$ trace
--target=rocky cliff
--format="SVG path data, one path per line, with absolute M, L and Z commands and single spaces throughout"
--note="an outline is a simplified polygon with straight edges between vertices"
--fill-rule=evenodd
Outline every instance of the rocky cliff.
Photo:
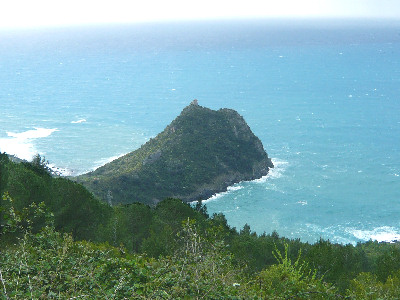
M 212 110 L 198 105 L 197 99 L 183 110 L 179 116 L 159 134 L 138 149 L 91 172 L 77 177 L 77 181 L 83 184 L 96 195 L 111 203 L 122 203 L 141 202 L 152 205 L 165 198 L 170 197 L 178 198 L 186 202 L 207 198 L 218 192 L 225 191 L 229 185 L 245 180 L 252 180 L 264 176 L 273 165 L 263 147 L 262 143 L 253 133 L 243 118 L 236 111 L 229 109 Z

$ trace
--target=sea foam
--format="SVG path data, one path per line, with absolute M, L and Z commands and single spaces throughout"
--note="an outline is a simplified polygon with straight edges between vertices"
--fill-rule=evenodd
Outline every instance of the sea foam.
M 35 128 L 34 130 L 29 130 L 21 133 L 7 132 L 7 136 L 22 140 L 27 140 L 39 138 L 42 138 L 50 136 L 53 132 L 58 131 L 58 129 Z
M 269 169 L 269 170 L 268 174 L 258 179 L 253 180 L 252 182 L 261 183 L 263 183 L 267 181 L 267 179 L 276 179 L 282 177 L 286 169 L 289 164 L 289 162 L 275 158 L 273 158 L 271 159 L 274 165 L 274 168 Z
M 34 144 L 34 140 L 40 138 L 44 138 L 50 136 L 54 132 L 59 130 L 55 128 L 53 129 L 41 128 L 37 128 L 19 133 L 11 132 L 7 132 L 8 138 L 0 138 L 0 152 L 5 152 L 8 154 L 14 155 L 20 159 L 31 160 L 34 155 L 38 153 L 37 149 L 36 149 Z
M 387 242 L 391 243 L 396 241 L 400 241 L 400 233 L 396 228 L 388 226 L 380 226 L 382 227 L 378 227 L 371 230 L 361 230 L 353 228 L 349 228 L 345 231 L 351 234 L 358 239 L 362 241 L 367 241 L 371 240 L 381 242 Z
M 275 158 L 272 159 L 272 160 L 274 164 L 274 168 L 271 168 L 268 173 L 268 174 L 258 179 L 253 180 L 248 182 L 262 183 L 265 183 L 269 178 L 273 179 L 276 178 L 280 178 L 286 169 L 288 162 Z M 206 202 L 214 201 L 224 196 L 233 192 L 244 188 L 244 187 L 241 183 L 243 182 L 227 187 L 227 191 L 214 194 L 214 195 L 209 198 L 205 200 L 203 200 L 203 203 L 208 203 Z
M 227 191 L 214 194 L 214 195 L 207 199 L 202 201 L 204 203 L 205 203 L 216 200 L 219 198 L 223 197 L 223 196 L 233 192 L 236 191 L 243 189 L 244 187 L 239 183 L 232 186 L 227 187 Z
M 76 121 L 71 121 L 71 124 L 78 124 L 86 122 L 86 119 L 80 119 Z

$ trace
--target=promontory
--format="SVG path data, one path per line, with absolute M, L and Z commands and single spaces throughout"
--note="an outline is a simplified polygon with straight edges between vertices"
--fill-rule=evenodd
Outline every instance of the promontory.
M 243 118 L 235 110 L 223 108 L 216 111 L 200 106 L 195 99 L 189 106 L 185 107 L 179 116 L 159 134 L 147 142 L 138 149 L 123 156 L 89 173 L 77 177 L 76 180 L 84 185 L 97 196 L 113 204 L 139 202 L 152 205 L 168 197 L 178 198 L 185 202 L 206 199 L 218 192 L 226 191 L 228 186 L 241 181 L 247 181 L 256 179 L 266 175 L 273 164 L 265 151 L 261 141 L 253 133 Z

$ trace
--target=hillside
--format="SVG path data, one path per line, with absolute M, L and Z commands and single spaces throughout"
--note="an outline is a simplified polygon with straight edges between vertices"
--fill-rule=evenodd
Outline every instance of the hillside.
M 153 205 L 168 197 L 175 197 L 187 202 L 201 199 L 205 199 L 218 192 L 225 191 L 228 186 L 244 180 L 252 180 L 264 176 L 273 165 L 263 147 L 262 143 L 253 133 L 243 118 L 236 111 L 229 109 L 212 110 L 198 105 L 195 99 L 190 105 L 183 109 L 182 113 L 156 137 L 150 140 L 140 148 L 89 173 L 80 176 L 75 179 L 84 185 L 96 195 L 106 201 L 114 203 L 125 203 L 140 202 Z
M 197 202 L 196 208 L 176 199 L 167 199 L 152 207 L 138 203 L 109 206 L 97 200 L 81 185 L 51 173 L 47 167 L 45 160 L 39 157 L 31 162 L 12 162 L 6 154 L 0 153 L 0 257 L 0 299 L 84 298 L 141 299 L 161 298 L 166 299 L 194 298 L 217 299 L 400 299 L 400 244 L 393 244 L 373 242 L 359 243 L 355 246 L 335 244 L 321 239 L 314 244 L 303 243 L 298 239 L 291 240 L 281 237 L 277 233 L 256 235 L 247 224 L 240 230 L 230 227 L 222 213 L 208 216 L 206 207 Z
M 0 220 L 0 240 L 2 228 L 7 220 L 3 220 L 2 213 L 8 210 L 8 205 L 6 199 L 10 196 L 13 200 L 12 204 L 17 211 L 23 211 L 35 203 L 37 205 L 42 202 L 51 211 L 54 216 L 54 225 L 57 230 L 67 232 L 73 233 L 74 237 L 81 239 L 94 240 L 96 237 L 98 224 L 105 221 L 111 213 L 111 207 L 95 198 L 85 187 L 65 178 L 57 176 L 51 173 L 44 160 L 39 157 L 31 162 L 17 159 L 0 152 L 0 201 Z M 38 222 L 38 230 L 44 223 L 44 219 Z M 26 217 L 20 217 L 23 221 Z

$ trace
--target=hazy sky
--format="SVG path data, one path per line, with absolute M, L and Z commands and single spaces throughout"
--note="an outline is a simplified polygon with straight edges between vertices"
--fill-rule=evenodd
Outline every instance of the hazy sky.
M 56 26 L 104 23 L 124 23 L 171 20 L 239 18 L 258 17 L 364 17 L 387 18 L 400 18 L 400 0 L 269 0 L 135 0 L 0 0 L 0 28 Z

